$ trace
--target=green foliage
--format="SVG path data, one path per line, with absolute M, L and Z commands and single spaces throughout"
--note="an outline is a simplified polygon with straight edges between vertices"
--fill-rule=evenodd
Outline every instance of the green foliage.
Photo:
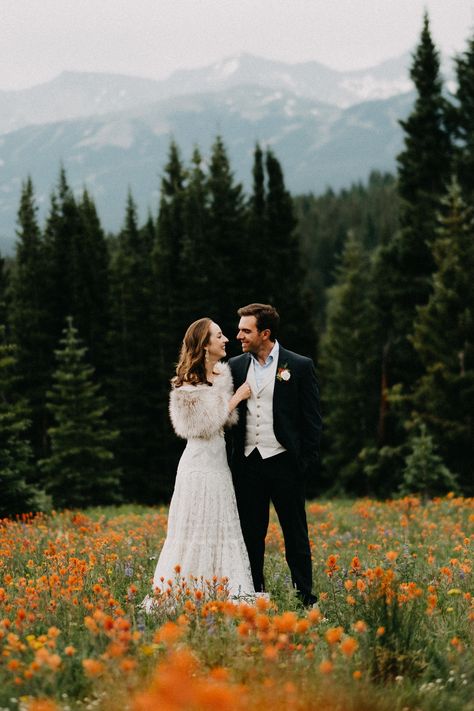
M 0 253 L 0 323 L 5 324 L 7 323 L 8 304 L 8 277 L 5 260 Z
M 350 234 L 370 252 L 377 246 L 389 243 L 398 226 L 398 212 L 399 200 L 394 177 L 388 174 L 381 174 L 374 171 L 369 176 L 367 186 L 360 183 L 336 193 L 329 189 L 321 196 L 306 195 L 294 197 L 295 216 L 298 223 L 297 230 L 300 240 L 300 248 L 305 269 L 304 287 L 312 296 L 313 327 L 320 334 L 325 328 L 327 303 L 327 289 L 333 285 L 335 277 L 335 271 L 347 239 Z
M 103 503 L 120 501 L 119 485 L 120 472 L 115 466 L 112 448 L 118 433 L 110 429 L 105 417 L 108 407 L 104 397 L 98 393 L 99 387 L 92 379 L 94 369 L 85 360 L 86 348 L 81 345 L 72 317 L 68 317 L 61 342 L 61 349 L 56 351 L 58 365 L 53 377 L 53 387 L 48 393 L 48 408 L 53 415 L 54 425 L 47 430 L 51 440 L 51 452 L 49 457 L 40 461 L 47 491 L 51 494 L 55 507 L 69 507 L 86 506 L 96 502 Z
M 25 402 L 16 395 L 17 378 L 16 367 L 16 348 L 5 341 L 5 327 L 1 324 L 0 329 L 0 492 L 0 517 L 13 515 L 22 512 L 32 510 L 35 506 L 35 493 L 29 482 L 32 478 L 34 466 L 31 448 L 29 442 L 25 439 L 29 424 Z
M 411 73 L 417 92 L 414 108 L 407 120 L 401 123 L 405 133 L 405 148 L 398 157 L 398 189 L 401 200 L 400 220 L 401 229 L 394 238 L 380 253 L 380 278 L 381 305 L 388 313 L 386 340 L 388 345 L 390 369 L 388 376 L 388 384 L 403 383 L 409 390 L 420 375 L 421 366 L 408 339 L 417 307 L 427 302 L 431 289 L 431 274 L 433 270 L 433 259 L 430 249 L 430 244 L 434 238 L 439 201 L 449 178 L 452 152 L 450 137 L 446 127 L 446 103 L 442 93 L 442 85 L 439 73 L 439 55 L 433 44 L 430 33 L 428 18 L 426 14 L 419 45 L 415 53 Z
M 426 370 L 417 385 L 414 397 L 415 417 L 424 420 L 434 434 L 442 455 L 452 470 L 458 474 L 463 490 L 472 492 L 472 463 L 474 456 L 474 431 L 472 417 L 472 405 L 474 398 L 474 225 L 472 210 L 465 205 L 457 181 L 453 181 L 443 202 L 439 218 L 439 227 L 433 249 L 437 269 L 433 278 L 433 291 L 427 304 L 419 309 L 415 323 L 413 343 Z
M 37 220 L 37 209 L 32 180 L 28 178 L 22 188 L 18 217 L 16 257 L 11 280 L 11 308 L 9 318 L 13 339 L 17 346 L 18 368 L 20 377 L 18 385 L 19 391 L 28 401 L 31 408 L 31 440 L 37 457 L 45 454 L 46 448 L 46 427 L 45 396 L 53 366 L 53 350 L 55 342 L 51 313 L 48 306 L 51 284 L 45 245 Z
M 164 445 L 159 429 L 161 421 L 159 406 L 164 410 L 165 397 L 163 387 L 167 388 L 169 380 L 161 366 L 163 356 L 161 345 L 167 334 L 165 322 L 157 320 L 157 307 L 152 266 L 153 232 L 148 224 L 143 230 L 138 227 L 135 202 L 129 193 L 124 224 L 111 265 L 111 327 L 110 332 L 111 374 L 108 384 L 110 393 L 111 417 L 114 426 L 120 433 L 117 444 L 117 455 L 124 474 L 123 482 L 125 495 L 130 500 L 152 500 L 167 493 L 169 486 L 163 472 L 158 476 L 161 451 Z
M 334 489 L 340 491 L 350 491 L 361 494 L 367 492 L 367 480 L 362 474 L 361 461 L 358 456 L 361 449 L 376 443 L 376 427 L 380 397 L 380 373 L 378 369 L 379 355 L 375 349 L 376 343 L 374 311 L 371 296 L 371 271 L 369 258 L 361 246 L 354 238 L 350 237 L 346 244 L 337 272 L 336 283 L 329 291 L 327 326 L 321 345 L 321 372 L 327 446 L 328 450 L 324 457 L 326 474 Z
M 410 417 L 410 400 L 414 388 L 423 371 L 423 366 L 410 338 L 418 307 L 425 305 L 431 293 L 434 262 L 431 246 L 435 237 L 437 211 L 450 174 L 452 158 L 452 139 L 448 126 L 449 108 L 443 95 L 441 78 L 439 72 L 439 54 L 432 41 L 428 17 L 425 13 L 420 41 L 414 56 L 410 74 L 416 89 L 416 98 L 412 114 L 401 124 L 404 130 L 404 149 L 398 157 L 398 191 L 400 198 L 400 229 L 389 242 L 378 249 L 374 261 L 374 302 L 377 308 L 378 331 L 381 335 L 380 347 L 382 380 L 385 393 L 378 429 L 380 448 L 394 448 L 392 460 L 396 462 L 406 437 L 405 423 Z M 403 397 L 396 410 L 390 406 L 393 387 L 399 389 Z M 397 472 L 392 470 L 390 480 L 396 482 Z
M 425 499 L 457 489 L 457 484 L 454 476 L 447 468 L 436 451 L 433 440 L 424 423 L 420 423 L 419 431 L 412 435 L 409 442 L 411 449 L 405 460 L 405 464 L 400 492 L 403 495 L 414 493 L 421 494 Z
M 456 59 L 457 90 L 456 94 L 457 104 L 453 112 L 454 134 L 456 138 L 455 166 L 458 177 L 466 198 L 472 203 L 474 196 L 474 35 L 468 41 L 466 51 L 460 54 Z
M 225 334 L 232 335 L 236 332 L 237 317 L 236 309 L 249 302 L 247 296 L 247 280 L 253 285 L 254 270 L 244 277 L 240 265 L 246 263 L 246 240 L 244 199 L 241 184 L 235 182 L 226 149 L 222 138 L 218 136 L 213 144 L 206 184 L 208 193 L 208 223 L 209 259 L 208 268 L 209 280 L 207 292 L 212 313 L 207 313 L 218 322 Z M 238 352 L 232 338 L 230 346 L 232 354 L 232 345 Z

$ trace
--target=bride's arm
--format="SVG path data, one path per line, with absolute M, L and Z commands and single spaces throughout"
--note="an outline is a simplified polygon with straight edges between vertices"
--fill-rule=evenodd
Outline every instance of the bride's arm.
M 173 427 L 177 435 L 186 439 L 195 437 L 210 438 L 219 432 L 229 418 L 229 399 L 227 393 L 218 390 L 213 387 L 194 387 L 192 388 L 176 388 L 172 390 L 170 395 L 169 410 Z

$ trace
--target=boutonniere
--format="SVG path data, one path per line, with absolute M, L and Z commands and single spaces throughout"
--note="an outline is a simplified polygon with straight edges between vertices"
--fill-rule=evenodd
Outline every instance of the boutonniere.
M 283 366 L 278 368 L 276 377 L 279 381 L 283 381 L 285 382 L 289 381 L 291 377 L 291 373 L 286 363 Z

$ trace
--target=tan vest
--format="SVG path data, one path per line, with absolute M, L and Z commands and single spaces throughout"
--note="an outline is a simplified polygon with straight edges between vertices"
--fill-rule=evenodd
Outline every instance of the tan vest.
M 252 361 L 247 374 L 247 379 L 252 391 L 252 395 L 247 401 L 246 436 L 244 453 L 247 457 L 256 447 L 263 459 L 282 453 L 287 450 L 276 439 L 273 428 L 273 397 L 277 366 L 277 359 L 267 370 L 259 390 L 257 387 L 253 365 Z

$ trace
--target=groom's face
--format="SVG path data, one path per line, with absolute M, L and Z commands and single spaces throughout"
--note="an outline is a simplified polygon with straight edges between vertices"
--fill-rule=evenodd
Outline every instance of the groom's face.
M 243 352 L 258 353 L 261 348 L 264 341 L 266 340 L 265 335 L 266 331 L 259 331 L 257 328 L 256 316 L 242 316 L 239 322 L 238 329 L 237 340 L 240 341 Z

